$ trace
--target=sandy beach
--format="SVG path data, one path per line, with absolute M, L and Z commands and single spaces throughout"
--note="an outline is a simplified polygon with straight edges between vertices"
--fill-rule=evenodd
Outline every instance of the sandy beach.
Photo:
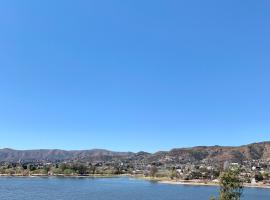
M 166 184 L 184 185 L 188 185 L 201 186 L 216 186 L 220 185 L 216 182 L 202 181 L 196 180 L 192 180 L 188 181 L 182 180 L 177 181 L 173 180 L 160 180 L 159 183 Z M 250 184 L 246 183 L 245 182 L 244 187 L 257 188 L 261 188 L 270 189 L 270 185 L 268 184 L 259 183 L 255 184 Z

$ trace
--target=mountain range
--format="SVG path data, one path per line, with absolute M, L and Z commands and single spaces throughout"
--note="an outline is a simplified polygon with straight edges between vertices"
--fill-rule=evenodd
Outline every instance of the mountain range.
M 62 161 L 72 161 L 72 160 L 92 162 L 103 162 L 115 160 L 128 160 L 133 162 L 154 163 L 152 162 L 159 163 L 157 162 L 166 163 L 176 163 L 199 162 L 203 161 L 214 162 L 222 162 L 226 161 L 239 162 L 250 160 L 263 160 L 270 161 L 270 142 L 262 142 L 258 143 L 254 143 L 246 145 L 234 147 L 228 146 L 200 146 L 188 148 L 178 148 L 167 151 L 161 151 L 154 153 L 140 152 L 136 153 L 130 152 L 116 152 L 102 149 L 82 150 L 78 150 L 70 151 L 54 149 L 52 150 L 48 149 L 32 150 L 16 150 L 7 148 L 3 149 L 0 149 L 0 162 L 8 162 L 31 161 L 47 161 L 51 162 Z

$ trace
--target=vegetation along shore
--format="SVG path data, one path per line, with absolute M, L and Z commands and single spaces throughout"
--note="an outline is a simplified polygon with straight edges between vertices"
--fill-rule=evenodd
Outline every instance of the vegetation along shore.
M 229 168 L 240 168 L 239 175 L 243 182 L 243 186 L 269 188 L 270 182 L 270 142 L 263 142 L 235 147 L 231 147 L 213 146 L 209 147 L 205 146 L 173 149 L 170 151 L 160 151 L 155 153 L 141 152 L 134 153 L 132 152 L 116 152 L 98 149 L 77 151 L 51 150 L 26 150 L 0 149 L 0 176 L 20 176 L 24 177 L 39 176 L 83 177 L 102 177 L 125 176 L 148 179 L 154 181 L 158 181 L 162 183 L 194 185 L 218 185 L 221 173 Z

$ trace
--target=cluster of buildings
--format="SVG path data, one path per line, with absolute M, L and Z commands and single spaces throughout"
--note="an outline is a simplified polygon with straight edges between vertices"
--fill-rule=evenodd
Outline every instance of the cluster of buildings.
M 262 182 L 266 184 L 270 184 L 270 161 L 260 160 L 254 160 L 244 161 L 240 163 L 226 161 L 222 163 L 211 161 L 193 161 L 177 162 L 169 157 L 165 157 L 157 161 L 152 162 L 141 157 L 141 159 L 115 159 L 107 161 L 91 162 L 81 162 L 76 160 L 61 162 L 63 161 L 54 161 L 54 162 L 38 160 L 30 161 L 8 162 L 0 162 L 0 174 L 11 175 L 31 175 L 40 173 L 46 175 L 57 175 L 61 174 L 68 175 L 88 175 L 111 174 L 127 174 L 141 176 L 146 176 L 165 177 L 177 180 L 205 180 L 216 181 L 218 178 L 221 172 L 227 168 L 241 168 L 241 178 L 247 183 L 251 183 Z

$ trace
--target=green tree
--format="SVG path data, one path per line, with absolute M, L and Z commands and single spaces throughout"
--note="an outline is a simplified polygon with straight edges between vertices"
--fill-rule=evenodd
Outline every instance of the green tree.
M 71 175 L 75 172 L 71 169 L 66 168 L 63 172 L 65 175 Z
M 154 165 L 152 167 L 151 165 L 150 171 L 151 172 L 149 172 L 151 177 L 155 177 L 158 171 L 157 167 Z
M 92 173 L 94 175 L 95 174 L 97 169 L 95 165 L 91 165 L 90 168 L 91 175 Z
M 87 167 L 83 164 L 79 163 L 74 163 L 71 167 L 70 169 L 74 170 L 77 174 L 81 175 L 85 175 L 87 171 Z
M 170 177 L 173 181 L 174 178 L 177 178 L 177 172 L 175 168 L 172 168 L 170 172 Z
M 243 182 L 240 177 L 240 169 L 228 169 L 222 173 L 220 177 L 220 193 L 219 200 L 240 200 L 243 192 Z M 211 197 L 211 200 L 213 200 L 216 198 Z
M 60 170 L 63 172 L 67 169 L 69 169 L 68 165 L 64 163 L 61 163 L 59 166 Z
M 255 174 L 255 180 L 259 182 L 259 181 L 263 181 L 264 179 L 262 173 L 258 172 Z

